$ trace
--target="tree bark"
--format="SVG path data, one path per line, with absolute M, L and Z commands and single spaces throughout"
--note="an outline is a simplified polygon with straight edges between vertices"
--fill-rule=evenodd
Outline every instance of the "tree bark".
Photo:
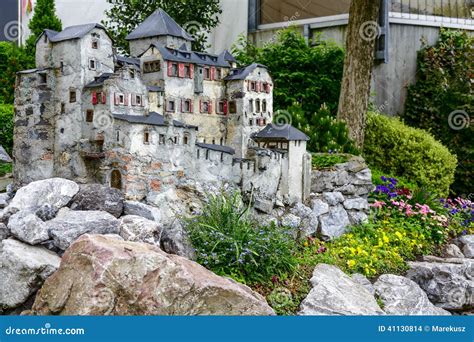
M 352 0 L 350 8 L 349 19 L 346 42 L 346 52 L 343 77 L 338 110 L 338 119 L 346 122 L 349 130 L 349 135 L 358 147 L 362 148 L 364 140 L 364 130 L 366 122 L 366 115 L 369 100 L 372 69 L 374 62 L 375 44 L 381 28 L 377 25 L 380 8 L 380 0 Z

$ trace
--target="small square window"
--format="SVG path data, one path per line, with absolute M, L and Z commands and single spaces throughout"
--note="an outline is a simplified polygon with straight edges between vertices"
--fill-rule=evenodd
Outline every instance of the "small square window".
M 72 103 L 76 102 L 76 91 L 74 90 L 70 90 L 69 97 L 69 102 Z
M 175 110 L 175 101 L 173 100 L 169 100 L 167 103 L 167 111 L 172 112 L 176 111 Z
M 39 75 L 39 80 L 40 84 L 47 84 L 47 74 L 43 73 L 42 73 L 40 74 Z
M 203 101 L 205 102 L 202 102 L 202 112 L 207 113 L 209 112 L 209 103 L 207 101 Z
M 189 137 L 185 135 L 183 139 L 183 143 L 184 145 L 188 145 L 189 143 Z
M 119 99 L 119 103 L 120 105 L 124 105 L 125 101 L 125 96 L 122 94 L 121 93 L 118 97 Z
M 221 68 L 217 68 L 216 71 L 216 79 L 218 80 L 222 79 L 222 70 Z
M 136 98 L 136 102 L 137 106 L 141 106 L 142 104 L 142 97 L 141 95 L 137 95 Z
M 165 143 L 165 135 L 161 134 L 159 136 L 159 143 L 160 145 L 164 145 Z
M 149 131 L 145 130 L 144 133 L 144 142 L 145 144 L 149 144 L 150 140 L 150 135 Z
M 255 91 L 256 89 L 256 82 L 251 81 L 250 84 L 250 90 Z
M 204 79 L 206 80 L 210 80 L 210 68 L 206 67 L 205 69 L 204 67 Z
M 229 112 L 233 114 L 235 114 L 237 110 L 236 106 L 236 102 L 234 101 L 230 101 L 229 104 Z
M 218 111 L 219 113 L 223 113 L 224 111 L 224 102 L 222 101 L 221 100 L 218 104 Z
M 174 63 L 172 64 L 171 75 L 174 76 L 178 76 L 178 64 Z
M 94 59 L 90 59 L 89 62 L 89 69 L 94 70 L 96 69 L 96 61 Z
M 189 100 L 185 100 L 184 103 L 184 112 L 189 112 L 187 113 L 191 112 L 191 101 Z
M 97 40 L 93 40 L 95 41 L 92 41 L 92 49 L 97 49 L 99 48 L 99 44 Z
M 184 68 L 184 77 L 189 78 L 191 77 L 191 73 L 190 69 L 191 70 L 189 65 L 185 65 Z
M 252 126 L 253 124 L 253 119 L 249 119 L 249 125 Z
M 87 110 L 86 115 L 86 122 L 90 123 L 93 122 L 94 118 L 94 111 L 92 110 Z

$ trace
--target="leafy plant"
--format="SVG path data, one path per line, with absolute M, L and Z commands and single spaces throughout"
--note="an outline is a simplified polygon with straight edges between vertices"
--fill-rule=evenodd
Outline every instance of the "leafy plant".
M 208 204 L 203 210 L 202 214 L 191 219 L 187 220 L 187 226 L 193 246 L 196 250 L 198 262 L 219 275 L 228 276 L 245 283 L 260 282 L 268 282 L 273 275 L 281 276 L 292 270 L 295 265 L 294 253 L 296 244 L 288 230 L 274 225 L 260 226 L 249 218 L 247 212 L 248 208 L 244 206 L 239 193 L 229 194 L 223 192 L 218 195 L 210 195 Z
M 328 154 L 313 154 L 312 157 L 312 167 L 318 169 L 331 167 L 337 164 L 339 164 L 347 162 L 349 158 L 347 155 L 336 154 L 332 154 L 330 153 Z
M 446 196 L 454 179 L 454 174 L 457 164 L 457 159 L 449 150 L 436 140 L 428 133 L 422 130 L 409 127 L 397 119 L 370 112 L 368 116 L 364 149 L 363 154 L 368 163 L 387 173 L 398 176 L 402 176 L 419 187 L 424 188 L 438 196 Z
M 14 110 L 13 105 L 1 104 L 0 102 L 0 145 L 4 147 L 7 153 L 11 154 L 13 146 L 13 142 L 14 122 L 13 124 L 14 116 Z
M 34 14 L 30 21 L 28 26 L 31 31 L 31 33 L 26 43 L 27 49 L 33 56 L 34 54 L 36 41 L 38 37 L 42 34 L 45 29 L 50 29 L 56 31 L 62 31 L 62 24 L 60 20 L 57 16 L 55 12 L 55 0 L 38 0 L 35 5 Z
M 0 161 L 0 177 L 5 176 L 7 174 L 11 173 L 13 169 L 13 165 L 9 163 L 1 163 Z
M 114 1 L 108 0 L 112 7 L 106 11 L 107 19 L 102 22 L 112 36 L 117 47 L 126 52 L 129 51 L 129 45 L 125 38 L 130 32 L 140 24 L 157 9 L 161 8 L 169 14 L 174 20 L 191 34 L 195 40 L 193 43 L 193 49 L 197 51 L 204 51 L 206 47 L 207 35 L 211 29 L 217 26 L 219 22 L 218 15 L 222 13 L 219 0 L 156 0 L 142 1 L 130 0 Z
M 408 88 L 408 92 L 405 111 L 402 118 L 409 124 L 426 130 L 443 143 L 458 157 L 459 165 L 456 170 L 455 179 L 452 190 L 456 195 L 474 193 L 474 180 L 472 176 L 474 172 L 474 127 L 472 123 L 472 116 L 474 112 L 473 81 L 473 70 L 474 38 L 464 31 L 441 29 L 439 40 L 435 46 L 426 46 L 418 53 L 418 79 L 416 83 Z

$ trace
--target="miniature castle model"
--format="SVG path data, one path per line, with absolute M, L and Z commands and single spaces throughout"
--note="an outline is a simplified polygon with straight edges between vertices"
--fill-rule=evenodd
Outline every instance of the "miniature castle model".
M 69 27 L 60 32 L 45 30 L 36 42 L 36 69 L 19 72 L 17 77 L 14 156 L 16 185 L 22 185 L 33 181 L 54 177 L 63 177 L 82 183 L 103 183 L 122 190 L 127 198 L 152 202 L 159 195 L 186 182 L 232 183 L 245 191 L 254 191 L 261 206 L 271 206 L 277 197 L 291 202 L 302 201 L 309 195 L 311 162 L 306 149 L 307 136 L 290 125 L 273 125 L 273 81 L 266 67 L 257 63 L 239 69 L 234 58 L 227 50 L 219 55 L 191 51 L 193 38 L 162 10 L 157 10 L 127 36 L 131 57 L 121 56 L 115 53 L 112 40 L 102 25 L 90 24 Z

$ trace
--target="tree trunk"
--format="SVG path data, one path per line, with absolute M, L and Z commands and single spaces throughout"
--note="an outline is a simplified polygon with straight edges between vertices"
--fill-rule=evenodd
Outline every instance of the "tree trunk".
M 369 100 L 372 69 L 374 61 L 375 46 L 376 40 L 380 32 L 380 28 L 377 23 L 380 9 L 380 0 L 352 0 L 350 8 L 349 19 L 346 42 L 346 52 L 343 77 L 337 117 L 338 119 L 346 122 L 349 130 L 349 135 L 355 142 L 358 147 L 362 148 L 364 140 L 364 131 Z

